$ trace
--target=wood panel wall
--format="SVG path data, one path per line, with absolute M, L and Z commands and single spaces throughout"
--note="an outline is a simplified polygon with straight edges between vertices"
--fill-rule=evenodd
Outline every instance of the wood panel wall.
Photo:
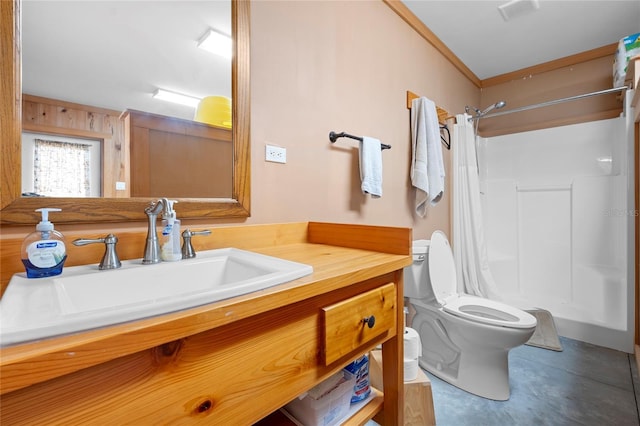
M 598 49 L 525 69 L 489 79 L 483 80 L 481 92 L 481 103 L 478 107 L 482 109 L 503 99 L 507 104 L 501 111 L 506 111 L 517 108 L 613 88 L 612 66 L 615 49 L 612 45 Z M 478 131 L 481 136 L 488 137 L 611 118 L 617 117 L 622 111 L 623 105 L 620 93 L 600 95 L 579 100 L 566 102 L 550 106 L 480 120 Z
M 122 116 L 125 127 L 125 139 L 131 150 L 131 197 L 206 198 L 224 198 L 231 199 L 233 195 L 233 147 L 231 130 L 197 122 L 131 110 L 127 110 Z
M 41 97 L 23 94 L 22 105 L 22 126 L 23 130 L 54 135 L 60 135 L 83 138 L 97 139 L 102 141 L 102 196 L 112 198 L 128 198 L 130 194 L 129 189 L 129 150 L 125 143 L 123 126 L 119 117 L 122 112 L 107 109 Z M 126 190 L 116 191 L 116 181 L 125 182 Z

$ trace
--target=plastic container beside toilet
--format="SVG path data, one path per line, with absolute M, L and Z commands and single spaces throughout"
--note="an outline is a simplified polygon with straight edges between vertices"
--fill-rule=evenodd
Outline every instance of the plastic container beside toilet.
M 404 347 L 404 381 L 407 382 L 415 380 L 417 378 L 419 370 L 419 358 L 422 354 L 422 344 L 418 333 L 414 328 L 405 327 L 403 339 Z
M 422 344 L 418 332 L 414 329 L 407 326 L 407 316 L 409 312 L 408 307 L 404 307 L 404 321 L 403 325 L 404 333 L 403 337 L 404 357 L 403 363 L 404 369 L 404 382 L 409 382 L 417 379 L 419 368 L 419 358 L 422 354 Z

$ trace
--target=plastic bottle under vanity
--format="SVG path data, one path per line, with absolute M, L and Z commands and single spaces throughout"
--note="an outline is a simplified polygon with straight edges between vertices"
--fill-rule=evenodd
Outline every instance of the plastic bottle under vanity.
M 162 234 L 160 244 L 160 256 L 163 261 L 175 261 L 183 259 L 180 246 L 180 239 L 181 235 L 180 228 L 180 221 L 176 217 L 176 213 L 174 209 L 174 204 L 178 202 L 175 200 L 167 200 L 167 211 L 163 214 L 162 227 Z
M 58 208 L 43 208 L 35 210 L 41 212 L 42 219 L 36 226 L 36 231 L 26 236 L 22 244 L 21 254 L 23 262 L 28 278 L 40 278 L 53 276 L 61 274 L 64 263 L 67 257 L 63 234 L 54 230 L 54 225 L 48 219 L 49 212 L 62 210 Z

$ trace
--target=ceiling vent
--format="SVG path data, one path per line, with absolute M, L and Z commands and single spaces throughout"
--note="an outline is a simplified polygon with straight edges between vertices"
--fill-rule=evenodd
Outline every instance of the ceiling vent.
M 497 6 L 504 20 L 507 21 L 514 18 L 528 14 L 535 11 L 539 8 L 539 0 L 512 0 L 499 6 Z

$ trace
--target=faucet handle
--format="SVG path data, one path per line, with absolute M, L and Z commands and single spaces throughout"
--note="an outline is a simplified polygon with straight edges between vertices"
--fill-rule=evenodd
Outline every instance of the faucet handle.
M 185 229 L 182 233 L 183 240 L 183 244 L 181 249 L 182 255 L 182 259 L 188 259 L 196 257 L 196 253 L 192 246 L 191 239 L 192 236 L 201 235 L 210 235 L 212 231 L 208 230 L 196 231 L 192 231 L 189 229 Z
M 72 243 L 77 246 L 82 246 L 95 243 L 105 243 L 105 253 L 99 265 L 100 270 L 116 269 L 122 267 L 116 251 L 116 245 L 118 238 L 112 234 L 108 234 L 106 237 L 97 239 L 75 239 Z

